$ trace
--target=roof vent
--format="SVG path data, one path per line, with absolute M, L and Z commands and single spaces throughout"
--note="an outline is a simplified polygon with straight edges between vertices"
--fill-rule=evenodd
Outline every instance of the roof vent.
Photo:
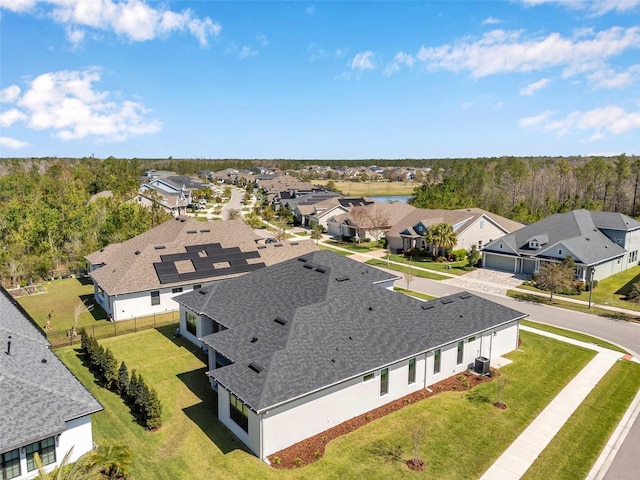
M 424 310 L 426 310 L 434 308 L 435 305 L 433 304 L 424 304 L 420 307 Z
M 134 253 L 135 255 L 139 255 L 140 253 L 139 249 L 138 251 L 137 249 Z
M 256 343 L 258 340 L 258 338 L 254 336 L 254 337 L 251 338 L 250 342 L 252 343 Z
M 257 249 L 266 249 L 266 246 L 264 245 L 259 245 L 258 244 Z
M 299 242 L 289 242 L 291 243 L 289 244 L 294 246 L 299 245 Z
M 274 247 L 278 248 L 276 247 L 281 247 L 283 246 L 282 243 L 276 243 L 275 242 Z
M 198 232 L 195 230 L 189 230 L 185 233 L 190 234 L 194 234 Z
M 369 311 L 373 311 L 374 309 L 374 307 L 373 306 L 369 306 L 368 309 Z
M 48 362 L 46 358 L 42 358 L 41 361 L 42 364 L 46 364 Z
M 180 222 L 183 223 L 185 222 L 185 219 L 180 219 Z
M 12 336 L 10 335 L 8 335 L 7 340 L 7 349 L 6 353 L 7 355 L 11 355 L 11 343 Z
M 323 267 L 317 267 L 316 270 L 317 272 L 322 273 L 326 273 L 327 269 Z
M 459 298 L 462 299 L 466 299 L 471 297 L 471 294 L 467 292 L 463 292 L 459 294 Z
M 154 249 L 157 250 L 166 249 L 166 246 L 162 245 L 163 246 L 155 246 Z
M 212 231 L 209 229 L 203 229 L 199 231 L 202 233 L 208 233 Z
M 284 326 L 284 324 L 285 326 L 288 322 L 289 321 L 281 317 L 276 317 L 274 320 L 274 322 Z
M 260 373 L 264 368 L 263 366 L 255 362 L 252 362 L 247 366 L 256 373 Z
M 296 260 L 303 262 L 307 262 L 308 260 L 308 258 L 306 257 L 300 257 Z
M 349 277 L 347 276 L 338 276 L 340 277 L 336 277 L 336 281 L 341 282 L 349 280 Z
M 207 291 L 202 289 L 198 289 L 198 293 L 202 295 L 205 295 L 209 292 Z
M 444 304 L 448 304 L 453 302 L 453 299 L 451 298 L 443 298 L 445 299 L 441 299 L 441 303 Z
M 314 265 L 309 263 L 305 263 L 307 264 L 303 265 L 303 268 L 312 269 L 314 268 Z

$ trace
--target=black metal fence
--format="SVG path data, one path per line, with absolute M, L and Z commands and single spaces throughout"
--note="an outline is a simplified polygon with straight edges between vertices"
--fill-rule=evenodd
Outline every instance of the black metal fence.
M 171 315 L 164 314 L 135 318 L 127 320 L 107 322 L 102 322 L 92 325 L 81 327 L 84 328 L 88 335 L 98 339 L 112 337 L 144 330 L 171 325 L 178 325 L 179 321 L 179 316 L 178 312 L 171 312 Z M 77 333 L 71 329 L 64 331 L 46 332 L 47 338 L 54 348 L 68 346 L 79 345 L 81 340 L 78 327 Z

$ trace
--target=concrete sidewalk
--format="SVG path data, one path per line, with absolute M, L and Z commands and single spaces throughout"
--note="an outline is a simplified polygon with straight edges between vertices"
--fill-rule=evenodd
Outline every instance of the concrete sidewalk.
M 480 480 L 515 480 L 521 478 L 586 397 L 600 380 L 623 354 L 593 344 L 571 339 L 521 325 L 521 329 L 594 350 L 599 352 L 547 406 L 482 476 Z

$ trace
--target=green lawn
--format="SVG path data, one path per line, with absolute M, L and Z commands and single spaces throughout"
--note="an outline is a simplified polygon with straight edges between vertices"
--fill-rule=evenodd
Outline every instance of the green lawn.
M 164 426 L 159 432 L 147 433 L 134 421 L 128 410 L 117 396 L 94 385 L 93 378 L 79 360 L 74 348 L 66 347 L 55 351 L 106 408 L 94 416 L 94 437 L 97 442 L 126 442 L 135 452 L 133 470 L 134 478 L 176 479 L 223 478 L 262 479 L 414 478 L 418 475 L 392 456 L 399 451 L 401 459 L 409 459 L 412 449 L 411 432 L 417 425 L 425 428 L 420 457 L 427 463 L 425 477 L 444 479 L 477 478 L 501 453 L 560 390 L 593 356 L 594 352 L 521 331 L 521 350 L 507 355 L 515 362 L 501 369 L 508 380 L 504 395 L 507 410 L 499 410 L 491 405 L 495 398 L 495 383 L 482 384 L 470 392 L 448 392 L 409 406 L 331 442 L 322 460 L 303 468 L 287 471 L 272 469 L 253 456 L 216 419 L 216 394 L 207 386 L 205 359 L 201 352 L 182 338 L 172 339 L 173 328 L 166 328 L 101 340 L 101 344 L 110 348 L 119 360 L 125 360 L 130 370 L 136 367 L 149 385 L 157 389 L 164 406 Z
M 348 256 L 353 254 L 353 252 L 341 250 L 342 249 L 337 249 L 327 246 L 324 244 L 319 244 L 318 247 L 321 250 L 328 250 L 333 252 L 344 256 Z
M 427 259 L 421 260 L 416 259 L 412 261 L 408 259 L 403 255 L 392 254 L 389 260 L 432 270 L 457 275 L 464 275 L 474 269 L 467 269 L 467 261 L 451 262 L 435 262 Z
M 607 278 L 598 282 L 592 293 L 592 302 L 603 305 L 607 305 L 630 310 L 635 310 L 640 311 L 640 304 L 628 301 L 624 299 L 625 295 L 631 290 L 633 283 L 640 281 L 640 266 L 636 266 Z M 585 291 L 577 295 L 567 297 L 570 298 L 578 299 L 589 302 L 589 292 Z M 523 288 L 541 292 L 542 291 L 531 287 L 523 286 Z M 563 297 L 562 295 L 554 294 L 554 296 Z
M 425 278 L 433 280 L 444 280 L 450 278 L 431 271 L 422 270 L 408 266 L 402 266 L 395 264 L 391 263 L 387 264 L 386 260 L 371 259 L 366 262 L 366 263 L 373 266 L 385 268 L 396 271 L 403 274 L 408 272 L 412 274 L 416 277 Z
M 412 195 L 415 187 L 420 185 L 419 183 L 403 182 L 351 182 L 334 180 L 335 188 L 345 195 L 352 196 L 370 196 L 403 195 Z M 313 180 L 313 184 L 326 185 L 329 180 Z
M 431 300 L 438 298 L 430 295 L 415 291 L 407 290 L 403 288 L 395 286 L 393 288 L 394 291 L 402 293 L 419 299 L 428 301 Z
M 353 253 L 366 253 L 377 250 L 380 250 L 380 247 L 378 243 L 374 241 L 370 242 L 362 242 L 359 244 L 357 243 L 345 242 L 327 241 L 326 244 L 336 247 L 336 248 L 348 250 Z
M 578 478 L 585 478 L 636 394 L 640 386 L 640 365 L 629 361 L 620 361 L 615 364 L 588 396 L 533 464 L 522 478 L 526 480 L 544 479 L 571 480 Z

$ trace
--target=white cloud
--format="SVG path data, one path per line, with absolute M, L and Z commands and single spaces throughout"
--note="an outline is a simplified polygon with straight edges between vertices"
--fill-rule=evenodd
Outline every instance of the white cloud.
M 190 9 L 177 12 L 147 4 L 144 0 L 127 0 L 121 1 L 103 0 L 0 0 L 0 6 L 14 11 L 27 12 L 38 3 L 49 8 L 49 12 L 53 19 L 75 32 L 81 31 L 76 27 L 85 27 L 114 32 L 132 41 L 148 41 L 178 31 L 186 31 L 196 37 L 201 45 L 207 46 L 209 39 L 219 36 L 221 29 L 220 24 L 212 21 L 208 16 L 203 19 L 195 17 Z M 77 33 L 69 39 L 73 43 L 77 38 Z
M 105 141 L 121 141 L 133 135 L 157 133 L 161 128 L 161 124 L 156 120 L 148 118 L 150 112 L 141 103 L 126 100 L 119 103 L 111 98 L 111 92 L 94 90 L 93 84 L 101 79 L 99 71 L 95 69 L 80 71 L 61 71 L 42 74 L 32 81 L 21 97 L 13 98 L 17 108 L 5 112 L 2 122 L 24 121 L 27 127 L 34 130 L 51 130 L 54 136 L 63 140 L 76 140 L 90 137 Z
M 28 118 L 24 113 L 17 109 L 13 108 L 11 109 L 0 113 L 0 127 L 6 128 L 19 121 L 24 121 Z
M 375 57 L 374 53 L 370 51 L 364 51 L 356 54 L 352 60 L 351 65 L 351 69 L 356 70 L 370 70 L 375 69 L 374 61 Z
M 68 26 L 66 30 L 66 36 L 67 40 L 71 43 L 74 48 L 78 48 L 80 44 L 81 44 L 85 37 L 85 33 L 83 30 L 71 27 Z
M 490 16 L 482 21 L 482 25 L 492 25 L 502 23 L 502 21 L 493 17 Z
M 264 47 L 268 46 L 269 44 L 269 42 L 267 38 L 264 34 L 258 34 L 257 37 L 256 36 L 258 42 Z
M 534 116 L 521 118 L 518 123 L 523 127 L 527 127 L 537 125 L 544 123 L 547 119 L 556 113 L 552 111 L 545 111 L 538 115 Z
M 27 146 L 29 145 L 25 142 L 21 141 L 8 137 L 0 137 L 0 146 L 16 150 Z
M 640 76 L 640 64 L 631 66 L 625 72 L 616 72 L 612 69 L 606 69 L 595 71 L 587 76 L 588 80 L 592 83 L 595 89 L 616 89 L 626 87 L 633 84 Z
M 244 59 L 248 57 L 257 55 L 258 53 L 256 50 L 251 48 L 247 46 L 244 46 L 241 50 L 239 54 L 240 58 Z
M 402 52 L 398 52 L 394 58 L 394 61 L 388 65 L 383 73 L 388 76 L 400 70 L 401 66 L 406 65 L 404 66 L 412 67 L 415 61 L 414 57 L 412 55 Z
M 474 79 L 496 74 L 518 72 L 530 72 L 553 67 L 563 67 L 565 77 L 601 68 L 609 58 L 622 53 L 626 50 L 640 48 L 640 26 L 625 28 L 615 27 L 596 33 L 583 30 L 571 37 L 564 37 L 557 33 L 552 33 L 544 37 L 524 39 L 521 31 L 494 30 L 473 41 L 466 37 L 453 44 L 447 44 L 436 47 L 421 47 L 416 57 L 420 61 L 430 70 L 468 71 Z
M 562 119 L 550 121 L 551 112 L 546 112 L 536 117 L 523 118 L 519 122 L 521 126 L 542 125 L 545 130 L 556 132 L 557 136 L 562 136 L 572 131 L 583 131 L 590 132 L 590 141 L 599 140 L 611 135 L 619 135 L 635 129 L 640 129 L 640 112 L 628 112 L 623 108 L 616 105 L 611 105 L 586 111 L 574 111 Z
M 551 83 L 549 79 L 545 78 L 531 83 L 519 91 L 520 95 L 530 96 L 534 94 L 536 91 L 546 87 Z
M 13 103 L 19 96 L 21 89 L 16 85 L 12 85 L 4 89 L 0 90 L 0 102 L 7 103 Z
M 601 16 L 612 11 L 619 12 L 626 12 L 640 6 L 640 0 L 553 0 L 522 0 L 522 3 L 528 6 L 536 6 L 544 4 L 556 4 L 574 10 L 584 10 L 591 16 Z

